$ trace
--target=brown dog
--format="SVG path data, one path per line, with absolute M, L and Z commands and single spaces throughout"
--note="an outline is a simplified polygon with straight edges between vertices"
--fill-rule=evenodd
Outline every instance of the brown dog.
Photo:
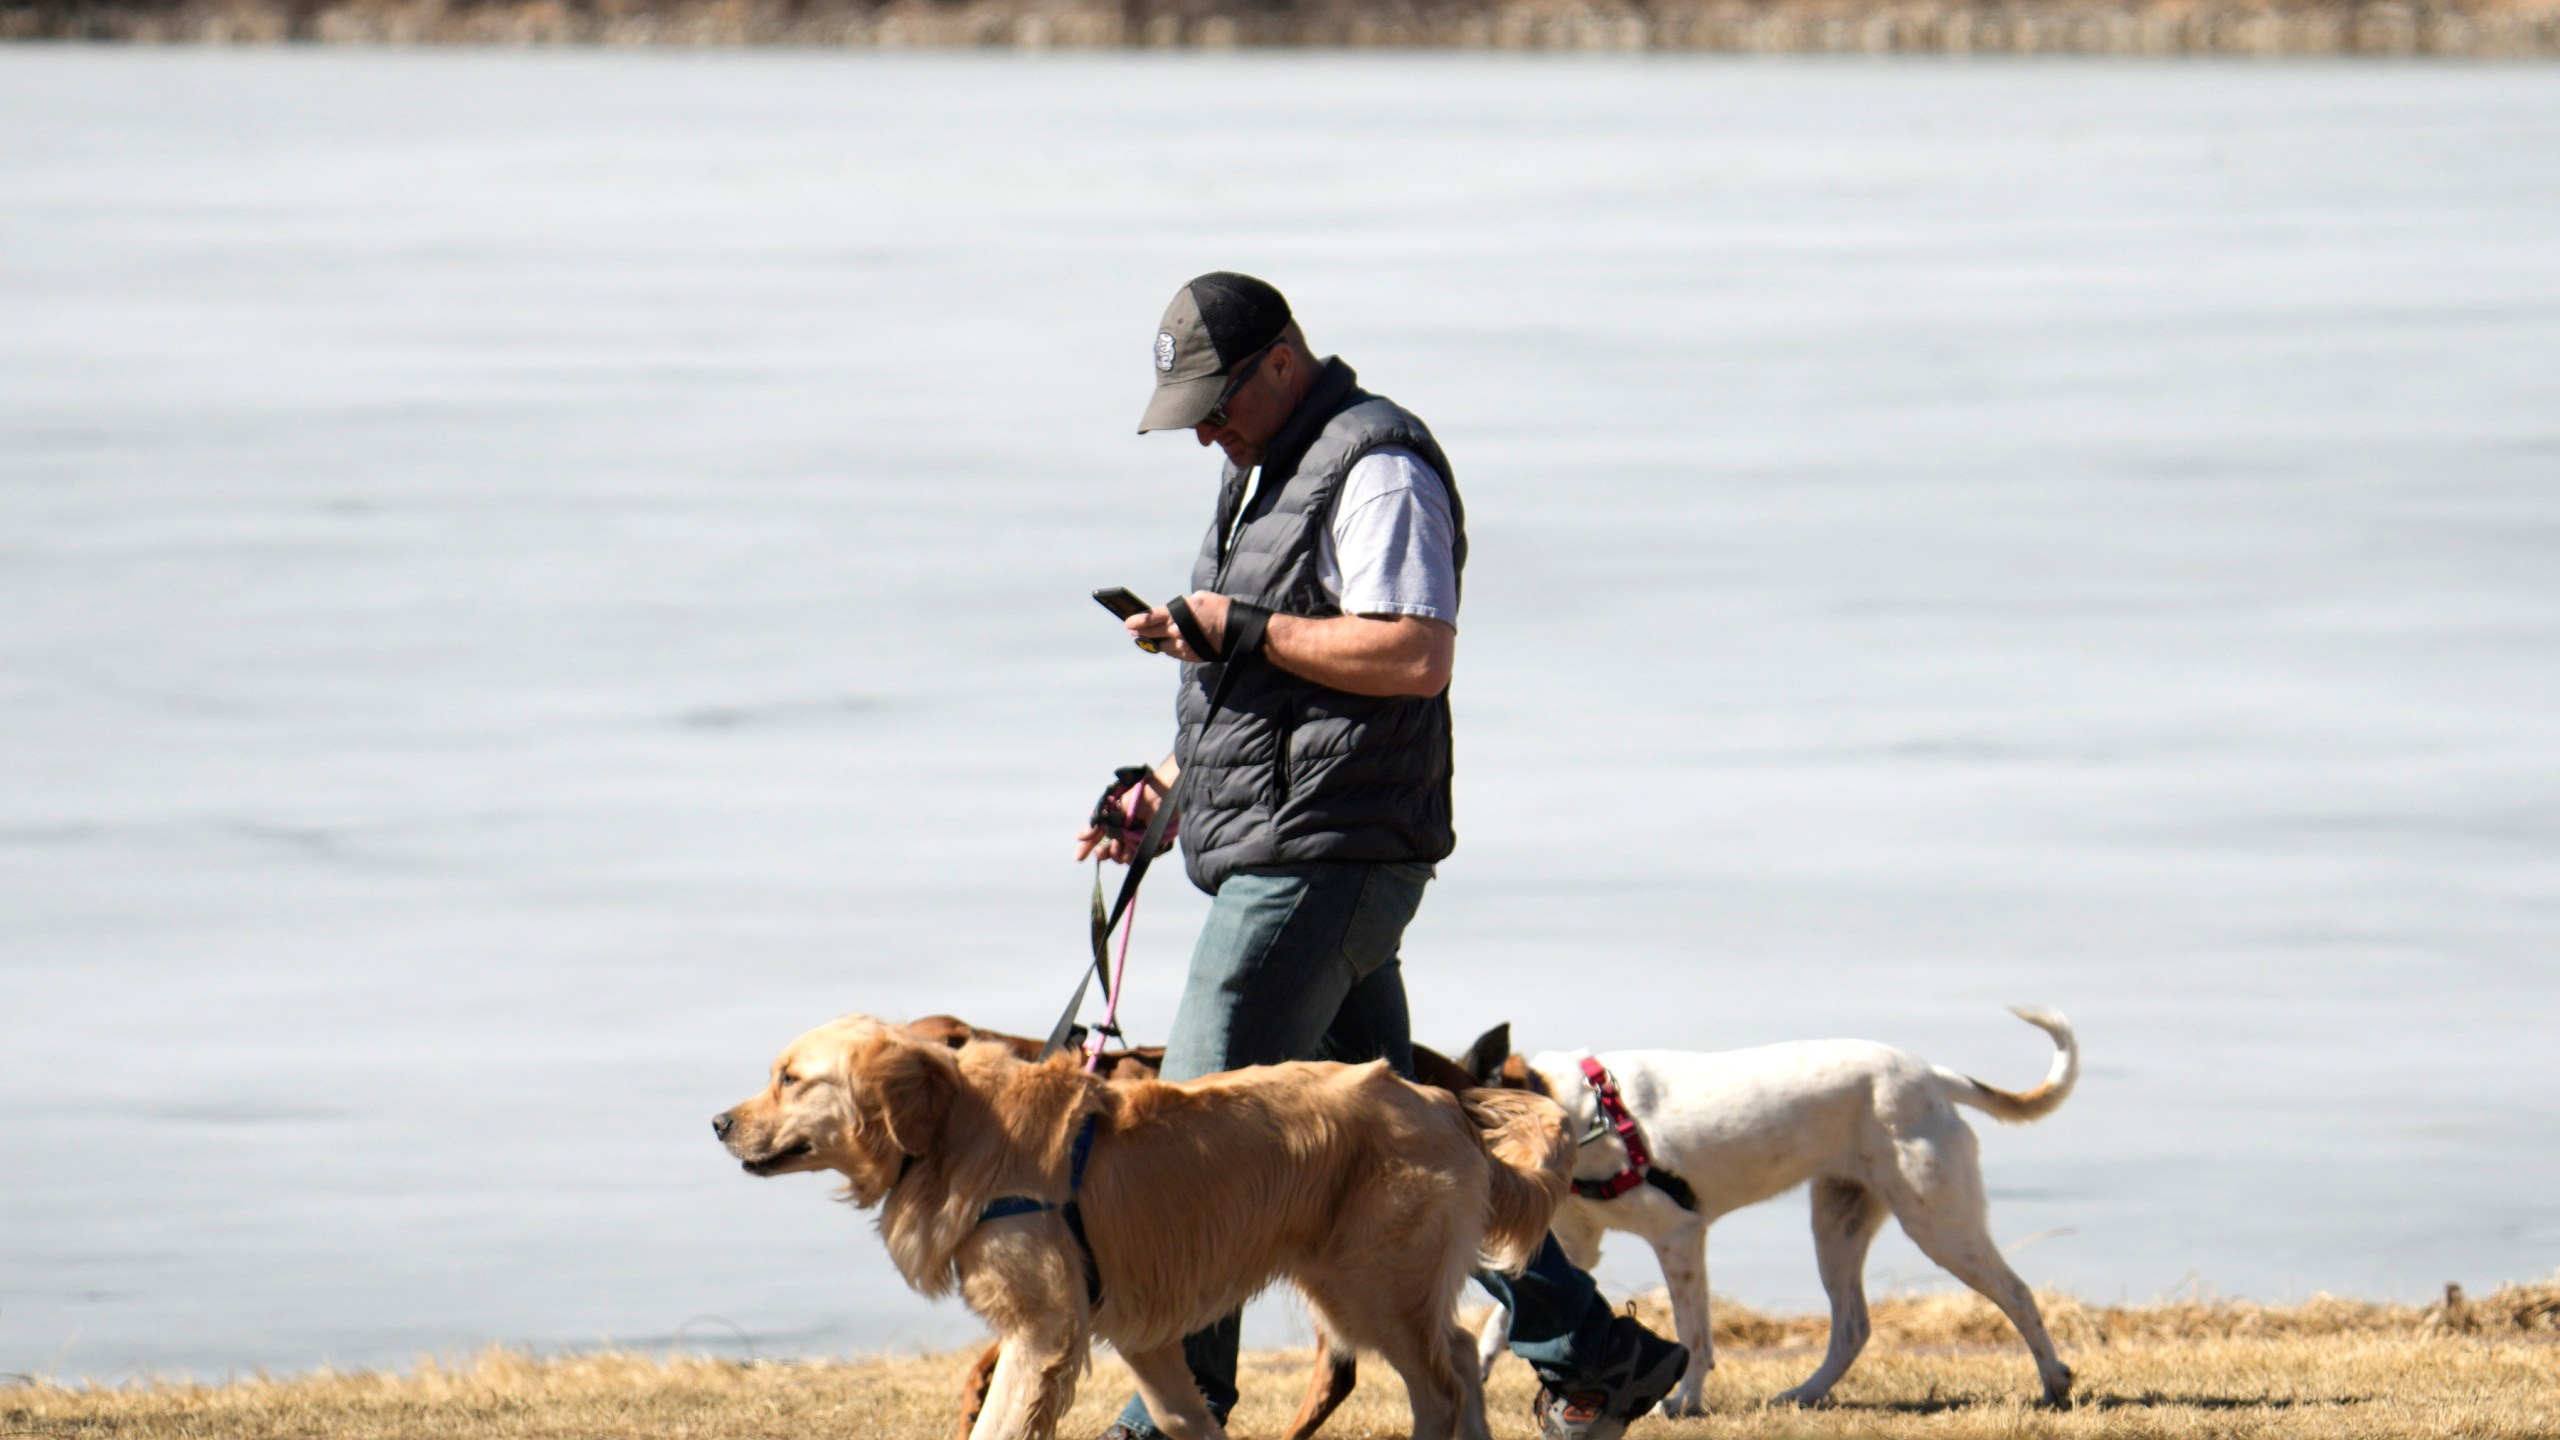
M 803 1035 L 783 1052 L 764 1091 L 715 1118 L 715 1131 L 752 1174 L 831 1170 L 845 1177 L 845 1198 L 881 1210 L 879 1226 L 895 1265 L 920 1294 L 959 1293 L 998 1332 L 1002 1348 L 975 1440 L 1049 1440 L 1071 1400 L 1093 1337 L 1120 1351 L 1158 1424 L 1177 1440 L 1223 1435 L 1188 1377 L 1179 1341 L 1279 1278 L 1294 1283 L 1335 1349 L 1379 1349 L 1407 1383 L 1417 1440 L 1486 1440 L 1470 1339 L 1449 1320 L 1458 1285 L 1483 1262 L 1517 1271 L 1535 1253 L 1565 1188 L 1573 1151 L 1554 1103 L 1523 1092 L 1436 1093 L 1402 1082 L 1380 1065 L 1286 1064 L 1175 1083 L 1099 1081 L 1066 1056 L 1031 1065 L 1001 1044 L 933 1045 L 865 1016 L 850 1016 Z
M 1319 1331 L 1315 1358 L 1302 1402 L 1284 1434 L 1284 1440 L 1310 1440 L 1356 1389 L 1357 1379 L 1356 1351 L 1333 1348 Z M 1479 1087 L 1473 1073 L 1480 1066 L 1491 1066 L 1510 1053 L 1507 1023 L 1480 1036 L 1461 1063 L 1423 1045 L 1412 1046 L 1415 1083 L 1455 1093 Z M 957 1050 L 978 1040 L 1001 1044 L 1028 1061 L 1040 1058 L 1042 1043 L 1025 1038 L 977 1028 L 954 1016 L 936 1015 L 910 1022 L 906 1029 L 916 1038 Z M 964 1378 L 962 1405 L 956 1440 L 968 1440 L 982 1411 L 1002 1345 L 990 1344 Z M 1099 1073 L 1112 1080 L 1150 1080 L 1158 1077 L 1165 1051 L 1161 1046 L 1103 1051 Z

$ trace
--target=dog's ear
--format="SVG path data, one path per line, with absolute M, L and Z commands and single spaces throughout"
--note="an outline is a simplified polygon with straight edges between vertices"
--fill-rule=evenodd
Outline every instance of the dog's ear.
M 895 1148 L 908 1155 L 924 1155 L 937 1143 L 956 1078 L 948 1049 L 886 1035 L 854 1064 L 853 1087 L 860 1105 L 864 1100 L 879 1115 Z
M 910 1035 L 929 1044 L 938 1044 L 957 1051 L 977 1037 L 974 1028 L 956 1017 L 945 1015 L 931 1015 L 910 1022 L 905 1028 Z
M 1511 1051 L 1508 1023 L 1504 1022 L 1487 1031 L 1475 1040 L 1459 1063 L 1483 1087 L 1499 1087 L 1503 1082 L 1503 1066 Z
M 1413 1081 L 1427 1087 L 1455 1092 L 1480 1087 L 1481 1083 L 1461 1064 L 1423 1045 L 1415 1044 L 1411 1046 Z
M 1494 1083 L 1495 1088 L 1525 1090 L 1553 1098 L 1543 1076 L 1528 1067 L 1523 1057 L 1513 1054 L 1503 1059 L 1498 1066 L 1498 1078 Z

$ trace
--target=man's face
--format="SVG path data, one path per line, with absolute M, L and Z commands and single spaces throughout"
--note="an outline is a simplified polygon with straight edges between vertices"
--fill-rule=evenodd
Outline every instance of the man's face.
M 1286 341 L 1275 343 L 1244 382 L 1226 398 L 1223 421 L 1204 421 L 1193 429 L 1200 446 L 1218 445 L 1234 465 L 1246 469 L 1258 463 L 1268 445 L 1295 408 L 1306 363 Z

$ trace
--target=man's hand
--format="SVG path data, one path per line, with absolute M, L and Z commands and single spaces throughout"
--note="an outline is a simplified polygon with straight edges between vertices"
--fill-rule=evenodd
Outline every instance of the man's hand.
M 1129 864 L 1136 856 L 1146 828 L 1163 796 L 1169 793 L 1178 769 L 1169 756 L 1148 779 L 1118 793 L 1117 801 L 1124 818 L 1124 828 L 1116 838 L 1099 825 L 1088 824 L 1077 833 L 1074 859 L 1080 862 L 1100 852 L 1115 863 Z
M 1206 663 L 1209 658 L 1194 652 L 1175 624 L 1167 607 L 1158 607 L 1124 619 L 1124 626 L 1133 637 L 1156 642 L 1159 652 L 1189 663 Z M 1207 591 L 1196 591 L 1184 598 L 1194 618 L 1212 644 L 1223 648 L 1229 603 L 1228 597 Z
M 1270 617 L 1262 651 L 1263 660 L 1301 677 L 1337 690 L 1369 696 L 1434 696 L 1448 686 L 1454 662 L 1455 629 L 1445 622 L 1414 616 L 1362 616 L 1306 617 L 1275 613 Z M 1194 664 L 1205 660 L 1185 642 L 1166 609 L 1158 608 L 1128 618 L 1123 624 L 1132 636 L 1157 642 L 1160 652 Z M 1228 597 L 1200 590 L 1184 598 L 1211 644 L 1223 646 L 1229 613 Z

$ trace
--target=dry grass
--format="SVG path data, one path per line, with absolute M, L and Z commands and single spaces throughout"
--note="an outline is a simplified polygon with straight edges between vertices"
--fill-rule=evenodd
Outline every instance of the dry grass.
M 2412 1308 L 2327 1299 L 2283 1309 L 2217 1301 L 2119 1309 L 2045 1296 L 2046 1311 L 2081 1377 L 2081 1404 L 2065 1414 L 2031 1408 L 2032 1366 L 1998 1317 L 1971 1295 L 1880 1302 L 1876 1340 L 1827 1410 L 1809 1413 L 1761 1409 L 1759 1400 L 1803 1378 L 1821 1345 L 1820 1321 L 1764 1317 L 1724 1303 L 1710 1419 L 1642 1424 L 1638 1437 L 1906 1436 L 1942 1440 L 2114 1437 L 2381 1436 L 2546 1437 L 2560 1432 L 2560 1285 L 2508 1288 L 2484 1299 Z M 415 1440 L 449 1437 L 861 1437 L 866 1440 L 945 1440 L 966 1355 L 837 1363 L 739 1363 L 612 1353 L 545 1361 L 493 1351 L 462 1365 L 425 1364 L 409 1375 L 329 1375 L 206 1386 L 163 1384 L 104 1389 L 41 1383 L 0 1387 L 0 1434 L 64 1437 Z M 1249 1356 L 1237 1440 L 1276 1435 L 1293 1406 L 1307 1359 L 1302 1353 Z M 1326 1433 L 1342 1440 L 1379 1440 L 1402 1433 L 1402 1397 L 1391 1377 L 1373 1373 Z M 1127 1388 L 1116 1363 L 1104 1362 L 1084 1387 L 1068 1436 L 1092 1435 Z M 1506 1362 L 1491 1388 L 1496 1436 L 1526 1437 L 1527 1372 Z

